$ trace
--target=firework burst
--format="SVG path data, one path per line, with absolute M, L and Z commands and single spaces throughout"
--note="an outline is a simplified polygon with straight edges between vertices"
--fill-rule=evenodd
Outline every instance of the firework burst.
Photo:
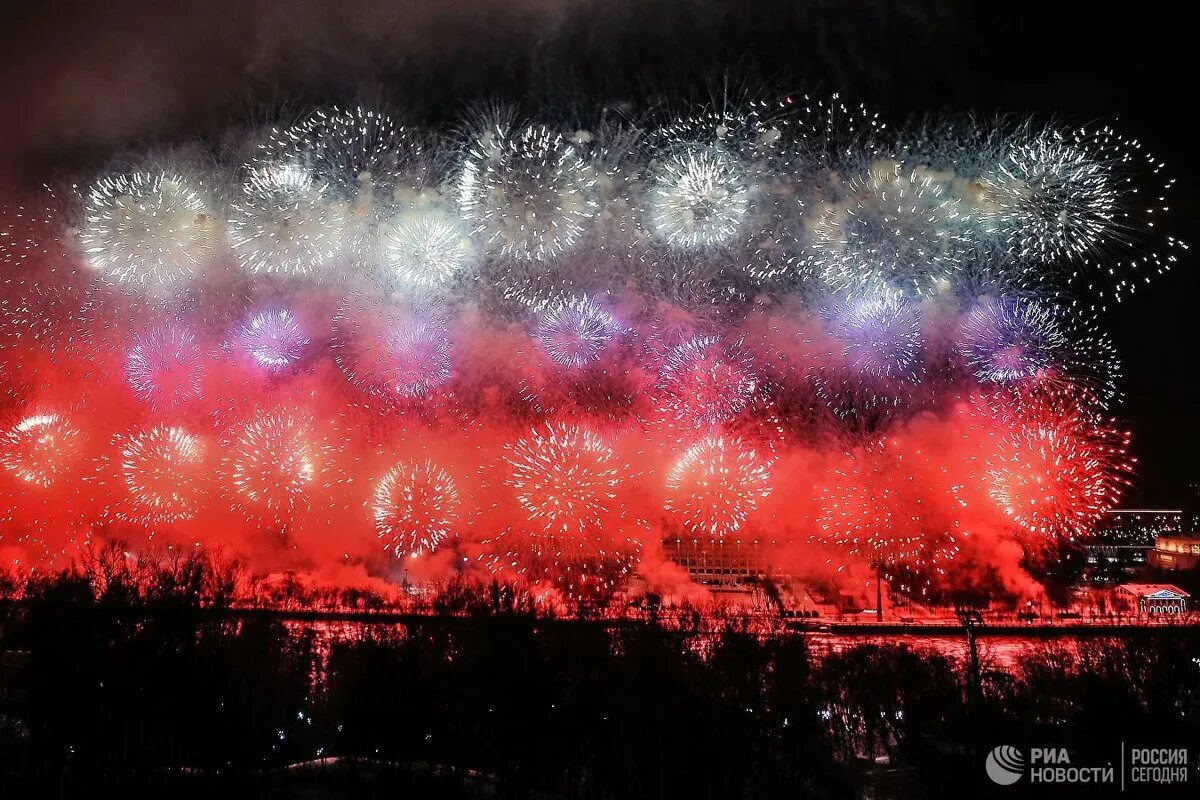
M 151 328 L 135 336 L 126 352 L 124 368 L 125 379 L 137 398 L 157 409 L 170 410 L 200 398 L 205 369 L 198 338 L 193 331 L 176 323 L 166 323 Z
M 293 312 L 285 308 L 271 308 L 256 313 L 242 326 L 238 329 L 233 339 L 234 346 L 255 364 L 271 372 L 279 372 L 292 365 L 303 356 L 310 342 Z
M 596 534 L 618 509 L 617 490 L 625 472 L 610 445 L 601 437 L 587 428 L 566 424 L 553 424 L 536 429 L 505 448 L 506 485 L 514 490 L 517 503 L 532 524 L 549 536 L 574 540 L 587 534 Z
M 310 170 L 296 163 L 280 163 L 250 168 L 240 196 L 232 205 L 228 225 L 231 245 L 242 268 L 251 274 L 276 273 L 293 276 L 322 276 L 329 273 L 342 251 L 342 237 L 346 222 L 343 211 L 331 202 L 327 185 L 316 179 Z
M 543 126 L 526 127 L 513 132 L 499 126 L 480 136 L 469 150 L 458 181 L 458 196 L 461 209 L 487 247 L 497 254 L 520 260 L 547 261 L 574 250 L 597 209 L 594 191 L 596 180 L 592 171 L 575 145 Z
M 204 448 L 199 438 L 180 427 L 160 425 L 117 440 L 120 473 L 131 500 L 131 508 L 119 515 L 129 520 L 150 525 L 165 525 L 193 519 L 203 506 L 205 499 L 202 481 L 204 474 Z
M 648 224 L 651 231 L 660 239 L 671 246 L 687 250 L 716 247 L 728 244 L 736 238 L 741 230 L 750 204 L 750 190 L 745 170 L 736 157 L 720 148 L 703 146 L 683 146 L 660 158 L 647 192 Z
M 701 426 L 713 425 L 732 419 L 752 404 L 763 388 L 763 383 L 757 372 L 753 358 L 740 341 L 726 342 L 715 336 L 701 336 L 689 340 L 668 352 L 659 385 L 670 410 L 678 420 Z
M 327 461 L 331 448 L 315 431 L 310 420 L 281 411 L 264 414 L 233 430 L 223 444 L 222 470 L 226 489 L 235 507 L 249 517 L 284 525 L 296 512 L 308 506 L 310 493 L 321 486 L 329 467 Z
M 376 484 L 372 497 L 371 508 L 378 538 L 397 557 L 414 556 L 433 551 L 453 532 L 460 517 L 462 504 L 457 484 L 449 473 L 429 459 L 401 461 L 390 468 Z
M 474 246 L 460 217 L 445 210 L 424 207 L 399 214 L 388 223 L 382 237 L 383 263 L 388 276 L 400 288 L 414 290 L 427 290 L 444 288 L 463 272 L 474 258 Z
M 58 413 L 49 412 L 32 414 L 23 418 L 5 432 L 0 440 L 0 466 L 22 482 L 42 488 L 49 488 L 66 472 L 77 459 L 81 451 L 81 433 L 65 416 Z
M 590 298 L 584 297 L 549 305 L 539 316 L 536 332 L 536 338 L 543 352 L 555 363 L 567 369 L 575 369 L 595 362 L 618 334 L 620 329 L 613 316 Z
M 1034 300 L 1001 297 L 981 299 L 963 318 L 958 334 L 957 350 L 973 374 L 981 383 L 1007 386 L 1039 383 L 1074 382 L 1090 390 L 1103 405 L 1109 403 L 1116 394 L 1116 381 L 1120 373 L 1120 365 L 1111 342 L 1105 335 L 1088 327 L 1086 320 L 1077 313 Z
M 451 349 L 447 318 L 435 308 L 421 303 L 391 302 L 385 299 L 357 293 L 345 299 L 339 307 L 334 323 L 335 360 L 351 384 L 369 394 L 387 398 L 423 398 L 447 382 L 451 376 Z
M 942 185 L 918 170 L 906 170 L 896 162 L 877 162 L 863 175 L 849 181 L 847 202 L 826 206 L 815 223 L 812 233 L 813 258 L 826 285 L 836 290 L 898 291 L 909 296 L 926 297 L 950 288 L 959 267 L 956 240 L 961 239 L 958 202 Z
M 834 299 L 825 309 L 826 329 L 841 350 L 841 354 L 856 373 L 889 380 L 900 380 L 918 384 L 923 341 L 919 315 L 916 308 L 895 293 L 887 292 L 867 296 Z
M 721 539 L 736 533 L 771 492 L 771 462 L 743 441 L 736 438 L 714 436 L 704 438 L 686 450 L 668 473 L 666 483 L 668 495 L 665 507 L 674 522 L 694 535 Z
M 901 564 L 918 569 L 937 568 L 960 553 L 960 538 L 952 521 L 961 507 L 958 491 L 943 460 L 935 459 L 922 448 L 905 446 L 893 439 L 875 439 L 846 454 L 841 463 L 832 470 L 832 482 L 820 487 L 818 494 L 821 511 L 817 524 L 821 544 L 835 547 L 852 559 L 879 567 L 894 568 Z
M 1090 532 L 1102 514 L 1116 505 L 1122 494 L 1134 461 L 1128 456 L 1129 435 L 1115 427 L 1112 421 L 1095 414 L 1074 393 L 1057 391 L 1033 396 L 1016 406 L 992 411 L 992 421 L 998 428 L 995 450 L 986 461 L 991 497 L 1001 510 L 1024 531 L 1036 537 L 1075 539 Z
M 1047 131 L 1012 147 L 1000 165 L 982 177 L 983 193 L 982 213 L 992 233 L 1001 237 L 1017 252 L 1045 263 L 1090 255 L 1117 232 L 1119 206 L 1118 185 L 1109 165 L 1096 160 L 1086 147 L 1056 132 Z
M 89 264 L 106 280 L 152 292 L 172 292 L 186 282 L 211 254 L 216 234 L 210 210 L 202 194 L 181 176 L 163 172 L 138 171 L 104 178 L 96 182 L 88 192 L 79 237 L 82 250 Z

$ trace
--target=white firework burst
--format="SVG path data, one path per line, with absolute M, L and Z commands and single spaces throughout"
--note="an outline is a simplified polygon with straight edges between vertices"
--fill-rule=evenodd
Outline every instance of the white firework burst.
M 554 424 L 535 430 L 505 448 L 504 459 L 508 468 L 504 483 L 515 491 L 517 502 L 533 524 L 539 526 L 544 534 L 555 537 L 577 538 L 602 531 L 605 521 L 619 510 L 616 490 L 623 478 L 618 459 L 609 442 L 590 429 L 568 424 Z
M 868 172 L 849 181 L 847 201 L 823 208 L 811 231 L 813 262 L 827 286 L 837 291 L 899 291 L 906 295 L 922 297 L 951 289 L 961 256 L 959 242 L 964 241 L 957 199 L 950 196 L 940 184 L 918 169 L 908 170 L 893 162 L 877 162 Z
M 309 169 L 297 163 L 278 163 L 250 168 L 239 198 L 232 206 L 229 224 L 230 241 L 241 267 L 250 273 L 324 277 L 328 275 L 342 253 L 342 239 L 346 223 L 345 214 L 338 205 L 331 203 L 328 187 L 317 179 Z
M 158 171 L 135 171 L 103 178 L 96 182 L 87 193 L 79 235 L 82 251 L 87 261 L 104 279 L 120 285 L 154 293 L 177 291 L 209 258 L 214 246 L 215 232 L 209 205 L 201 191 L 180 175 Z
M 1045 263 L 1091 255 L 1118 233 L 1120 228 L 1118 182 L 1109 165 L 1100 160 L 1081 143 L 1073 142 L 1058 134 L 1047 132 L 1013 146 L 999 165 L 982 177 L 981 215 L 990 232 L 1001 237 L 1016 254 Z
M 382 258 L 385 275 L 400 289 L 428 290 L 445 288 L 466 269 L 474 258 L 475 249 L 468 230 L 457 213 L 433 207 L 420 207 L 398 214 L 386 224 L 382 237 Z
M 470 148 L 458 179 L 458 200 L 464 215 L 488 248 L 501 255 L 525 261 L 547 261 L 574 250 L 585 232 L 585 227 L 596 214 L 595 175 L 576 145 L 544 126 L 525 127 L 514 132 L 499 125 L 479 137 Z
M 723 246 L 732 243 L 741 231 L 751 202 L 751 192 L 746 169 L 736 156 L 717 146 L 684 145 L 662 156 L 655 166 L 647 192 L 648 226 L 656 237 L 674 247 L 689 250 Z

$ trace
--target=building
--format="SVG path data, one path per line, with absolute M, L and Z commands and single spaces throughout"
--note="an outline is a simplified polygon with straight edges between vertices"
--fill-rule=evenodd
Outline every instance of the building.
M 1162 535 L 1157 538 L 1154 548 L 1150 551 L 1149 560 L 1150 565 L 1165 570 L 1187 570 L 1197 568 L 1200 564 L 1200 534 L 1189 534 L 1177 533 L 1169 535 Z
M 1182 614 L 1187 611 L 1189 595 L 1178 587 L 1168 584 L 1145 584 L 1128 583 L 1118 585 L 1115 598 L 1118 604 L 1140 615 Z
M 733 590 L 754 583 L 771 574 L 772 551 L 779 546 L 776 542 L 750 538 L 728 538 L 721 541 L 680 536 L 663 539 L 664 553 L 674 562 L 685 569 L 694 582 L 718 590 Z
M 1119 580 L 1136 572 L 1149 563 L 1157 538 L 1165 534 L 1177 533 L 1184 529 L 1184 511 L 1177 509 L 1116 509 L 1108 512 L 1098 521 L 1092 534 L 1081 540 L 1088 563 L 1094 568 L 1093 578 L 1103 581 Z

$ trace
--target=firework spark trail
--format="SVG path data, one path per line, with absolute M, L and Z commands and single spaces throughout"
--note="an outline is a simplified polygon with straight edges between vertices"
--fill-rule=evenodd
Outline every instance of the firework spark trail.
M 656 126 L 609 121 L 592 130 L 494 117 L 454 139 L 403 124 L 377 108 L 329 107 L 270 130 L 245 162 L 205 169 L 162 155 L 7 210 L 0 226 L 0 455 L 1 539 L 54 559 L 113 524 L 198 530 L 197 541 L 253 551 L 268 569 L 295 558 L 361 564 L 379 574 L 430 564 L 497 564 L 576 598 L 611 585 L 669 536 L 719 540 L 786 531 L 799 545 L 791 561 L 874 564 L 939 576 L 967 543 L 981 560 L 1002 561 L 1005 543 L 1081 537 L 1118 498 L 1133 464 L 1121 426 L 1101 412 L 1118 402 L 1119 361 L 1091 312 L 1174 263 L 1186 246 L 1164 230 L 1171 182 L 1161 162 L 1112 130 L 935 120 L 895 133 L 865 107 L 796 96 L 684 111 Z M 296 535 L 264 545 L 263 527 Z

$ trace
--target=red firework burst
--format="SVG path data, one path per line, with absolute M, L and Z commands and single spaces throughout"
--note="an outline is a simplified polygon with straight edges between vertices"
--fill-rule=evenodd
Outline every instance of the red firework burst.
M 771 462 L 742 440 L 730 437 L 710 436 L 701 440 L 685 451 L 668 474 L 666 509 L 676 522 L 693 534 L 722 538 L 737 532 L 762 500 L 770 494 Z
M 1129 434 L 1095 411 L 1072 392 L 1060 391 L 1022 397 L 1019 403 L 1004 404 L 990 411 L 997 430 L 994 449 L 986 463 L 991 486 L 989 493 L 1001 510 L 1027 533 L 1049 538 L 1062 537 L 1072 539 L 1089 532 L 1103 513 L 1116 505 L 1127 485 L 1134 461 L 1128 454 Z

